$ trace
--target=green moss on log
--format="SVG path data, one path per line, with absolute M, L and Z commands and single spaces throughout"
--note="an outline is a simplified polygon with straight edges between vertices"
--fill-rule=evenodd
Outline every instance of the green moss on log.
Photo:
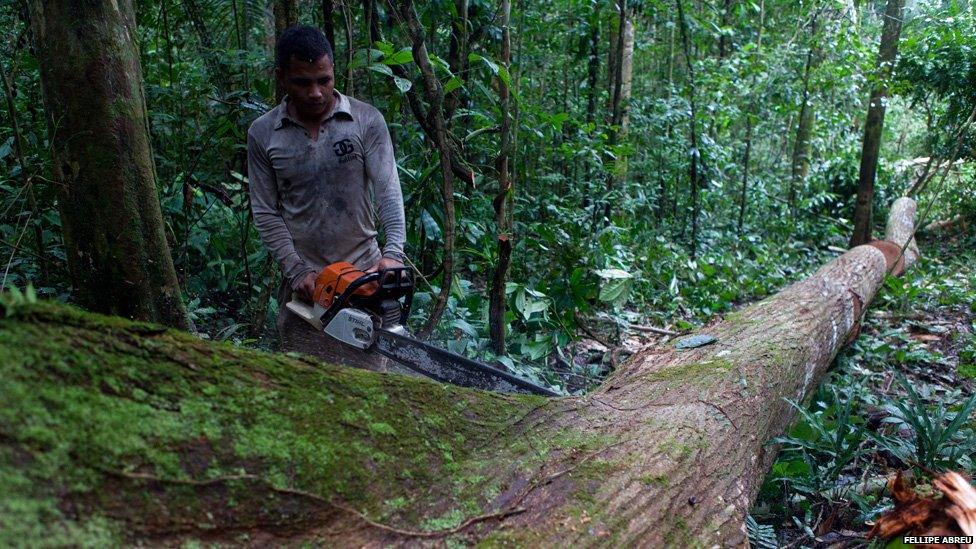
M 682 385 L 699 383 L 713 376 L 723 374 L 733 369 L 733 365 L 729 360 L 715 359 L 696 363 L 669 366 L 665 368 L 652 372 L 646 376 L 646 380 L 652 382 L 678 382 Z
M 136 538 L 266 527 L 297 527 L 336 511 L 330 500 L 357 509 L 372 520 L 434 527 L 451 527 L 483 509 L 486 498 L 501 488 L 485 486 L 486 471 L 509 454 L 483 451 L 501 431 L 539 405 L 540 398 L 487 394 L 395 375 L 383 375 L 202 341 L 193 336 L 154 325 L 86 313 L 67 306 L 41 304 L 21 308 L 0 323 L 0 494 L 0 545 L 19 539 L 41 539 L 40 532 L 59 532 L 73 543 L 97 545 L 116 540 L 124 530 Z M 552 446 L 587 446 L 568 434 L 554 439 Z

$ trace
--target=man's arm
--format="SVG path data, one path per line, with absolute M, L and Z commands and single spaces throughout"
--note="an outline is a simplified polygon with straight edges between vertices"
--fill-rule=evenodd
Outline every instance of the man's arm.
M 405 234 L 405 218 L 402 193 L 389 131 L 382 115 L 377 111 L 365 130 L 364 151 L 365 163 L 367 174 L 372 182 L 379 220 L 384 230 L 386 241 L 382 250 L 383 259 L 392 259 L 402 263 L 405 258 L 404 252 Z
M 315 272 L 313 268 L 309 267 L 299 255 L 294 246 L 293 238 L 277 208 L 278 194 L 273 168 L 264 148 L 249 131 L 247 139 L 249 192 L 255 225 L 262 240 L 269 249 L 287 278 L 293 290 L 298 290 L 309 274 Z

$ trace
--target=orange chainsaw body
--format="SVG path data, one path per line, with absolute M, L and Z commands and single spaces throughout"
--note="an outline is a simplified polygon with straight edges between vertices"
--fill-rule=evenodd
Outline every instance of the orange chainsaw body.
M 336 262 L 325 267 L 316 278 L 313 298 L 316 303 L 326 309 L 330 307 L 337 296 L 341 295 L 349 285 L 364 275 L 364 271 L 358 269 L 353 265 L 347 262 Z M 379 287 L 379 283 L 374 281 L 363 285 L 355 289 L 352 296 L 371 297 Z

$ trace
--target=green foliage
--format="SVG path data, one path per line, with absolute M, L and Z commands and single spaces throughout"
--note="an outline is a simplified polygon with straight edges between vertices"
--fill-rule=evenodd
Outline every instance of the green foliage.
M 976 407 L 976 395 L 972 395 L 959 406 L 929 405 L 903 376 L 899 374 L 895 377 L 909 397 L 907 401 L 901 398 L 893 399 L 884 404 L 884 410 L 890 415 L 883 422 L 893 424 L 896 430 L 909 429 L 913 437 L 889 436 L 873 432 L 869 434 L 876 442 L 904 463 L 921 466 L 931 470 L 973 469 L 972 455 L 976 452 L 976 433 L 971 425 L 972 412 Z M 947 395 L 947 402 L 959 401 L 952 395 Z
M 456 188 L 457 278 L 447 282 L 438 274 L 445 227 L 438 156 L 417 123 L 406 94 L 423 92 L 405 28 L 386 3 L 375 2 L 378 36 L 368 37 L 363 8 L 350 5 L 352 44 L 338 31 L 335 52 L 337 87 L 373 104 L 385 114 L 395 143 L 407 214 L 407 255 L 425 277 L 410 326 L 419 326 L 430 312 L 431 298 L 446 283 L 452 290 L 445 318 L 434 335 L 439 344 L 485 360 L 496 360 L 540 382 L 566 384 L 549 365 L 579 333 L 578 320 L 609 315 L 623 331 L 629 323 L 650 322 L 688 328 L 777 289 L 809 272 L 846 242 L 860 151 L 860 122 L 881 23 L 869 5 L 847 14 L 838 4 L 770 1 L 686 12 L 692 59 L 683 59 L 673 2 L 653 1 L 636 4 L 634 70 L 626 136 L 609 122 L 612 91 L 606 65 L 618 17 L 610 0 L 565 0 L 516 6 L 512 19 L 512 64 L 503 66 L 495 5 L 470 1 L 468 14 L 458 14 L 453 3 L 419 3 L 427 44 L 437 79 L 457 107 L 448 120 L 449 132 L 476 181 Z M 166 231 L 182 287 L 198 330 L 209 337 L 268 348 L 275 345 L 273 330 L 280 275 L 252 225 L 247 194 L 245 132 L 251 121 L 275 104 L 267 5 L 255 0 L 137 0 L 135 6 L 149 120 Z M 13 103 L 23 145 L 18 148 L 11 119 L 0 122 L 0 245 L 10 251 L 7 283 L 21 289 L 31 282 L 42 297 L 71 298 L 58 214 L 36 58 L 22 40 L 5 43 L 0 56 L 14 91 Z M 945 150 L 942 141 L 914 139 L 914 128 L 932 127 L 967 104 L 972 18 L 958 7 L 920 6 L 906 27 L 898 93 L 888 108 L 887 140 L 879 170 L 877 201 L 883 205 L 902 190 L 891 160 Z M 503 82 L 511 88 L 515 131 L 511 152 L 513 253 L 507 295 L 508 356 L 495 357 L 488 349 L 487 289 L 498 258 L 493 206 L 501 115 L 497 89 Z M 814 111 L 808 176 L 793 182 L 791 160 L 800 106 L 805 99 Z M 976 206 L 970 174 L 940 199 L 939 216 Z M 23 14 L 10 4 L 0 8 L 0 21 L 18 37 L 29 34 Z M 697 210 L 691 200 L 688 167 L 693 154 L 701 158 L 704 179 Z M 465 15 L 470 44 L 454 50 L 450 30 Z M 698 150 L 689 150 L 690 104 L 693 93 L 697 107 Z M 322 25 L 321 11 L 303 3 L 301 22 Z M 598 367 L 573 372 L 591 383 Z M 337 9 L 334 28 L 344 29 L 346 13 Z M 698 242 L 691 243 L 691 224 L 698 217 Z M 751 153 L 747 174 L 743 160 L 747 139 Z M 796 187 L 796 205 L 786 200 Z
M 929 136 L 934 152 L 940 156 L 949 156 L 954 148 L 956 137 L 976 105 L 976 26 L 970 6 L 959 2 L 934 3 L 931 11 L 912 18 L 901 46 L 901 55 L 897 70 L 901 91 L 913 99 L 913 103 L 929 110 Z M 966 127 L 965 136 L 967 143 L 962 152 L 964 157 L 972 154 L 972 131 Z
M 782 444 L 782 456 L 772 470 L 777 480 L 785 482 L 794 490 L 811 495 L 816 495 L 834 484 L 843 470 L 863 453 L 860 443 L 864 436 L 862 429 L 863 422 L 856 410 L 855 400 L 860 388 L 852 387 L 842 393 L 837 389 L 819 390 L 813 399 L 813 411 L 795 402 L 787 401 L 800 413 L 800 418 L 787 436 L 778 437 L 772 442 Z
M 976 379 L 976 324 L 970 325 L 970 333 L 961 337 L 965 338 L 966 343 L 961 350 L 959 356 L 959 361 L 958 371 L 961 376 L 970 379 Z
M 5 317 L 14 316 L 18 310 L 36 303 L 37 299 L 36 292 L 32 284 L 29 283 L 23 292 L 15 286 L 10 286 L 7 292 L 0 293 L 0 304 L 5 310 Z
M 745 524 L 750 546 L 760 549 L 776 549 L 779 545 L 776 538 L 775 529 L 769 525 L 759 525 L 751 515 L 746 516 Z

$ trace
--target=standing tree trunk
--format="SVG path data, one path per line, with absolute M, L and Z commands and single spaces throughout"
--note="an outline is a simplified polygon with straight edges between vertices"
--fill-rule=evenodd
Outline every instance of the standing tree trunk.
M 729 29 L 731 17 L 732 5 L 732 0 L 723 0 L 723 5 L 721 15 L 721 24 L 719 46 L 719 50 L 718 55 L 720 59 L 724 59 L 728 57 L 730 53 L 730 42 L 729 38 L 731 29 Z
M 742 234 L 746 212 L 751 156 L 754 123 L 753 118 L 758 110 L 761 101 L 752 100 L 746 110 L 746 132 L 743 165 L 743 171 L 737 227 L 737 235 Z M 762 40 L 765 18 L 765 9 L 764 0 L 760 0 L 759 7 L 760 11 L 755 50 L 751 62 L 755 63 L 761 60 Z M 756 81 L 755 72 L 750 79 L 750 90 L 754 92 Z
M 509 85 L 499 77 L 499 87 L 501 118 L 501 137 L 500 150 L 495 162 L 499 185 L 498 193 L 493 200 L 497 234 L 498 260 L 494 270 L 489 297 L 489 328 L 491 345 L 496 354 L 503 356 L 506 352 L 505 316 L 506 308 L 506 286 L 513 244 L 512 240 L 510 216 L 510 206 L 512 202 L 513 188 L 509 171 L 509 159 L 512 142 L 511 136 L 512 130 L 509 104 L 510 100 Z M 511 45 L 510 32 L 511 4 L 510 0 L 501 0 L 500 11 L 500 24 L 502 31 L 500 64 L 508 71 L 511 61 Z
M 597 97 L 597 85 L 599 70 L 599 41 L 600 19 L 600 9 L 603 3 L 595 2 L 592 7 L 592 11 L 589 18 L 589 28 L 587 60 L 587 94 L 586 123 L 593 123 L 595 120 L 595 112 Z
M 628 17 L 625 22 L 623 49 L 621 55 L 620 78 L 620 92 L 615 107 L 615 125 L 619 126 L 618 143 L 627 140 L 630 118 L 630 107 L 633 79 L 633 68 L 635 37 L 635 30 L 632 17 Z M 626 162 L 625 160 L 622 173 L 618 173 L 619 179 L 623 179 L 626 175 Z
M 688 72 L 689 102 L 690 106 L 689 133 L 690 146 L 689 155 L 689 176 L 691 187 L 692 219 L 691 244 L 690 256 L 693 260 L 697 255 L 700 210 L 699 195 L 703 176 L 701 162 L 702 155 L 699 146 L 697 123 L 696 94 L 696 85 L 686 20 L 684 15 L 683 0 L 676 0 L 677 9 L 679 18 L 679 28 L 682 40 L 685 60 Z
M 887 0 L 884 25 L 880 43 L 878 61 L 878 79 L 871 92 L 865 125 L 854 216 L 854 229 L 850 242 L 853 247 L 871 241 L 874 193 L 874 189 L 880 150 L 888 85 L 897 55 L 902 22 L 903 9 L 905 0 Z
M 289 27 L 298 23 L 298 13 L 297 0 L 274 0 L 273 7 L 273 11 L 275 23 L 275 39 L 279 38 L 284 30 Z
M 753 127 L 752 113 L 746 112 L 746 133 L 744 149 L 743 169 L 739 208 L 737 220 L 737 234 L 741 236 L 744 224 L 748 194 L 748 187 L 752 145 Z
M 321 7 L 323 19 L 323 31 L 329 43 L 333 50 L 333 58 L 335 55 L 335 50 L 336 46 L 335 39 L 334 13 L 335 9 L 335 0 L 321 0 Z
M 610 112 L 612 125 L 619 125 L 620 104 L 622 87 L 622 73 L 626 36 L 626 28 L 628 24 L 628 11 L 627 0 L 616 0 L 618 15 L 618 24 L 611 33 L 610 43 L 611 43 L 609 64 L 610 78 Z
M 148 329 L 44 304 L 0 315 L 0 414 L 7 419 L 0 440 L 0 469 L 17 489 L 0 494 L 0 502 L 45 512 L 23 513 L 31 522 L 26 532 L 61 532 L 64 537 L 127 536 L 113 543 L 175 545 L 201 539 L 220 544 L 240 544 L 242 533 L 257 532 L 268 545 L 367 546 L 456 544 L 515 547 L 686 547 L 745 546 L 744 518 L 778 450 L 768 442 L 786 431 L 797 412 L 786 400 L 803 401 L 812 394 L 840 349 L 856 336 L 861 318 L 890 269 L 910 265 L 918 255 L 911 245 L 901 263 L 897 254 L 913 235 L 914 201 L 902 198 L 893 205 L 887 242 L 854 248 L 781 292 L 704 327 L 714 343 L 690 348 L 668 344 L 642 349 L 590 395 L 548 399 L 475 391 L 405 376 L 383 375 L 230 346 L 217 347 L 183 333 Z
M 342 0 L 341 6 L 344 23 L 346 48 L 344 93 L 347 95 L 354 95 L 355 91 L 354 72 L 353 63 L 355 51 L 354 38 L 354 25 L 352 12 L 348 4 L 349 0 Z
M 626 0 L 619 0 L 617 7 L 619 11 L 619 23 L 615 33 L 616 38 L 615 47 L 616 56 L 613 62 L 613 75 L 614 79 L 611 97 L 611 124 L 608 141 L 611 147 L 618 145 L 626 139 L 629 122 L 629 104 L 632 85 L 633 54 L 634 44 L 634 28 L 629 14 Z M 625 180 L 627 171 L 627 160 L 625 155 L 619 155 L 610 164 L 611 170 L 606 179 L 606 189 L 608 194 Z M 607 222 L 612 218 L 614 198 L 610 198 L 605 204 L 604 215 Z
M 626 4 L 626 0 L 614 0 L 614 4 L 617 10 L 617 24 L 609 26 L 607 58 L 607 88 L 608 92 L 607 115 L 612 118 L 614 98 L 617 92 L 619 60 L 623 37 L 620 31 L 625 16 Z
M 814 64 L 815 50 L 816 46 L 810 45 L 804 68 L 802 100 L 792 155 L 791 172 L 788 201 L 791 211 L 795 214 L 797 205 L 798 187 L 803 185 L 809 172 L 811 145 L 815 113 L 812 103 L 810 89 L 810 78 Z
M 31 21 L 46 106 L 50 120 L 54 178 L 59 184 L 59 206 L 70 272 L 77 301 L 88 308 L 131 318 L 158 321 L 174 327 L 188 328 L 188 321 L 170 251 L 165 237 L 148 128 L 133 9 L 129 0 L 96 1 L 81 3 L 65 0 L 36 0 L 30 3 Z
M 599 38 L 601 23 L 601 12 L 602 2 L 592 2 L 588 20 L 589 29 L 587 55 L 587 88 L 586 121 L 588 126 L 596 122 L 596 108 L 599 93 L 598 88 L 599 66 Z M 585 210 L 592 205 L 594 214 L 590 217 L 595 217 L 598 205 L 593 199 L 594 190 L 592 185 L 594 170 L 594 163 L 588 161 L 585 165 L 585 172 L 584 191 L 581 202 L 581 209 Z
M 448 61 L 451 72 L 456 76 L 466 80 L 468 61 L 468 13 L 469 9 L 468 0 L 454 0 L 457 16 L 452 22 L 452 28 Z M 446 94 L 445 101 L 444 115 L 446 120 L 452 119 L 456 110 L 461 103 L 461 94 L 463 85 Z M 505 17 L 502 12 L 499 17 Z M 502 23 L 504 32 L 504 27 L 506 23 Z
M 660 145 L 660 163 L 662 167 L 660 175 L 660 191 L 658 211 L 658 219 L 663 219 L 665 211 L 669 205 L 671 220 L 677 216 L 677 204 L 678 186 L 676 181 L 672 191 L 672 201 L 668 201 L 666 172 L 663 168 L 667 151 L 664 144 L 671 142 L 674 127 L 669 117 L 665 131 L 665 142 Z M 675 31 L 674 22 L 669 17 L 669 42 L 667 62 L 667 76 L 666 95 L 667 103 L 670 107 L 673 96 L 674 86 Z
M 298 17 L 297 0 L 274 0 L 273 11 L 275 26 L 275 45 L 285 29 L 298 23 Z M 275 99 L 276 103 L 280 103 L 285 95 L 285 91 L 275 78 Z

